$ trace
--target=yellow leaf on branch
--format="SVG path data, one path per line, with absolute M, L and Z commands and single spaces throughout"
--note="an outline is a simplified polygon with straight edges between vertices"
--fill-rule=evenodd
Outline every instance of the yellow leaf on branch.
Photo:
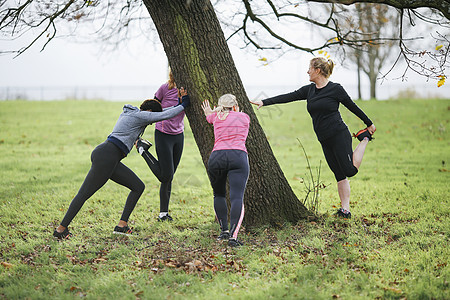
M 438 77 L 440 78 L 437 84 L 438 87 L 440 87 L 444 85 L 445 84 L 446 76 L 442 75 Z
M 435 49 L 437 50 L 437 51 L 441 49 L 443 46 L 444 45 L 438 45 L 438 47 L 437 45 Z

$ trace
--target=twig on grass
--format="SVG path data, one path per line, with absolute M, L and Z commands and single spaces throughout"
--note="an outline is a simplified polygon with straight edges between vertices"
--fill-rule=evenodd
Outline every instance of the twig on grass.
M 306 195 L 303 201 L 303 205 L 305 205 L 307 209 L 315 214 L 319 213 L 318 212 L 319 200 L 319 191 L 327 186 L 322 182 L 320 180 L 321 161 L 319 162 L 319 166 L 317 169 L 317 179 L 314 177 L 308 156 L 304 147 L 299 138 L 297 139 L 303 151 L 307 164 L 309 171 L 309 176 L 308 180 L 303 180 L 305 187 Z M 312 197 L 309 196 L 312 194 Z

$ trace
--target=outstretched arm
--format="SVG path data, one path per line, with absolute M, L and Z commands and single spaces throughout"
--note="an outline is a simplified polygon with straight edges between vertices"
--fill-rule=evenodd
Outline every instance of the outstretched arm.
M 184 88 L 180 89 L 181 102 L 180 104 L 165 109 L 161 112 L 143 111 L 139 111 L 139 117 L 145 124 L 149 124 L 160 121 L 172 118 L 182 112 L 186 107 L 190 105 L 190 100 L 189 96 Z
M 258 109 L 263 106 L 267 106 L 269 105 L 276 104 L 287 103 L 300 100 L 305 100 L 307 97 L 308 92 L 311 86 L 312 85 L 306 85 L 308 86 L 304 86 L 297 90 L 293 92 L 276 96 L 262 100 L 250 100 L 250 104 L 251 103 L 258 106 Z

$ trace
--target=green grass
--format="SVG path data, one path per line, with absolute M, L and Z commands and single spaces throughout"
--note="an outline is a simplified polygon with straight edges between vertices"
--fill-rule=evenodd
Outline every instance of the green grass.
M 214 219 L 211 188 L 190 130 L 186 130 L 185 151 L 174 181 L 170 209 L 176 220 L 171 224 L 155 222 L 159 209 L 158 182 L 134 150 L 124 161 L 146 184 L 146 189 L 130 219 L 131 225 L 141 234 L 136 238 L 117 237 L 110 233 L 120 217 L 127 193 L 127 189 L 110 182 L 88 200 L 70 226 L 75 236 L 69 241 L 57 242 L 50 235 L 62 217 L 90 167 L 90 152 L 110 133 L 124 103 L 94 101 L 0 102 L 0 298 L 11 299 L 85 298 L 92 299 L 181 299 L 188 298 L 211 299 L 235 298 L 246 299 L 286 298 L 297 299 L 449 299 L 449 248 L 450 148 L 448 135 L 450 100 L 401 100 L 375 102 L 357 102 L 378 127 L 374 142 L 369 143 L 359 175 L 351 179 L 351 203 L 353 218 L 349 221 L 336 220 L 331 215 L 339 204 L 335 181 L 325 162 L 303 102 L 264 108 L 256 112 L 289 182 L 300 199 L 305 197 L 304 185 L 300 180 L 308 175 L 306 160 L 297 139 L 301 140 L 314 171 L 321 164 L 321 181 L 327 186 L 320 191 L 319 221 L 288 224 L 278 229 L 267 227 L 251 230 L 241 229 L 240 238 L 247 244 L 239 250 L 230 249 L 214 242 L 219 228 Z M 340 112 L 354 133 L 364 125 L 342 107 Z M 153 125 L 144 136 L 153 141 Z

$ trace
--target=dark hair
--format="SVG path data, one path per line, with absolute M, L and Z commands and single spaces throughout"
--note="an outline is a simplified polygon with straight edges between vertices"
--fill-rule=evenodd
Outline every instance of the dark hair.
M 146 99 L 140 106 L 140 110 L 143 111 L 162 112 L 162 108 L 161 104 L 158 100 L 154 99 Z

